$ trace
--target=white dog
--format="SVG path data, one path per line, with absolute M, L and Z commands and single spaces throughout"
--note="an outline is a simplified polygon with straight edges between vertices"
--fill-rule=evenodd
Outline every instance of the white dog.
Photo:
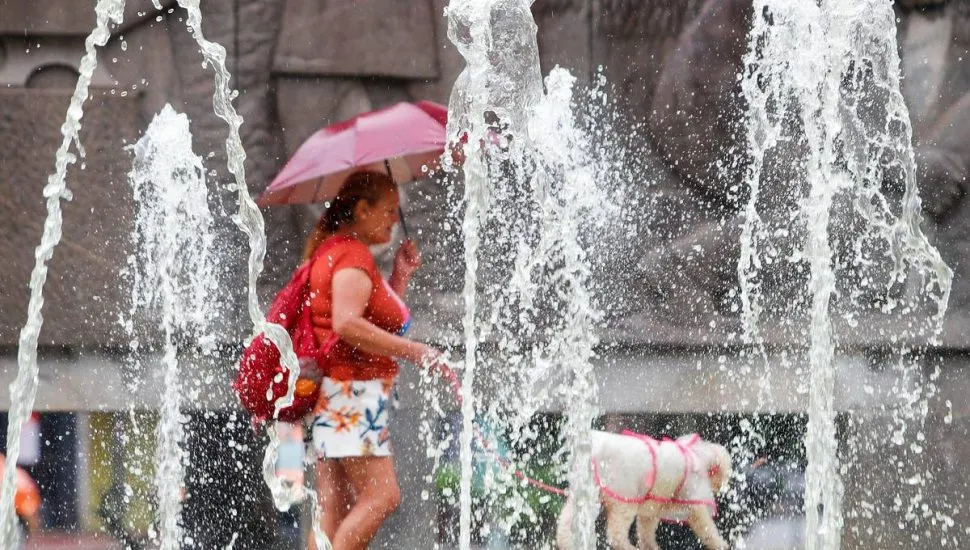
M 660 550 L 655 539 L 655 530 L 662 519 L 684 519 L 708 549 L 727 550 L 729 545 L 720 535 L 713 521 L 715 509 L 714 494 L 723 492 L 731 475 L 731 457 L 723 446 L 702 440 L 695 433 L 673 440 L 658 441 L 646 436 L 625 431 L 622 435 L 597 431 L 592 432 L 592 459 L 595 481 L 599 488 L 601 502 L 606 511 L 607 537 L 614 550 L 638 550 L 629 542 L 629 530 L 633 520 L 637 521 L 638 545 L 639 550 Z M 573 497 L 568 497 L 558 521 L 557 542 L 561 550 L 573 549 L 571 532 L 574 510 Z

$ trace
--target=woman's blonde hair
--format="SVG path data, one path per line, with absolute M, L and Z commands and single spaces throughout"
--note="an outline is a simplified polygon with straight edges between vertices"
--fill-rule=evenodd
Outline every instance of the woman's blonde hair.
M 397 190 L 396 184 L 390 176 L 382 172 L 366 170 L 353 173 L 346 179 L 337 195 L 330 203 L 328 207 L 316 224 L 307 240 L 304 250 L 303 259 L 308 260 L 312 258 L 318 246 L 331 235 L 343 227 L 354 221 L 354 212 L 357 205 L 361 200 L 365 200 L 370 205 L 376 204 L 385 193 Z

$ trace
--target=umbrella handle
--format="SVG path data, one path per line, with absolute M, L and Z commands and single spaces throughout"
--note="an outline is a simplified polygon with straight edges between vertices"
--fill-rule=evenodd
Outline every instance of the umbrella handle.
M 406 224 L 404 215 L 402 207 L 399 204 L 399 221 L 404 234 L 406 240 L 410 240 L 409 232 Z
M 400 224 L 404 234 L 406 240 L 410 240 L 409 233 L 405 220 L 403 209 L 399 204 L 399 218 Z M 390 163 L 388 159 L 384 159 L 384 164 L 387 174 L 391 178 L 392 182 L 394 179 Z

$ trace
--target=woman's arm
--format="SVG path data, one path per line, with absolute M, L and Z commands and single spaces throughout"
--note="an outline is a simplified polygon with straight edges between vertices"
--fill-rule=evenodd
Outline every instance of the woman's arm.
M 373 286 L 367 274 L 361 270 L 352 268 L 339 270 L 332 276 L 332 328 L 344 341 L 369 353 L 401 358 L 420 365 L 434 355 L 434 350 L 427 345 L 389 333 L 363 318 L 364 314 Z

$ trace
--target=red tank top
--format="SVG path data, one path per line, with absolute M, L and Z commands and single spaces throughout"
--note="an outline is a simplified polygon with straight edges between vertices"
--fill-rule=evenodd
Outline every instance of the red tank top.
M 341 240 L 333 244 L 329 250 L 317 259 L 312 268 L 310 277 L 311 311 L 315 335 L 319 344 L 325 342 L 333 336 L 332 323 L 332 281 L 334 274 L 343 269 L 360 269 L 371 279 L 372 289 L 362 317 L 380 328 L 394 334 L 403 334 L 410 323 L 410 315 L 408 309 L 382 276 L 368 247 L 359 241 L 349 237 L 330 237 Z M 372 354 L 359 349 L 341 339 L 334 345 L 324 368 L 324 375 L 339 380 L 366 380 L 395 377 L 399 368 L 395 360 L 387 356 Z

